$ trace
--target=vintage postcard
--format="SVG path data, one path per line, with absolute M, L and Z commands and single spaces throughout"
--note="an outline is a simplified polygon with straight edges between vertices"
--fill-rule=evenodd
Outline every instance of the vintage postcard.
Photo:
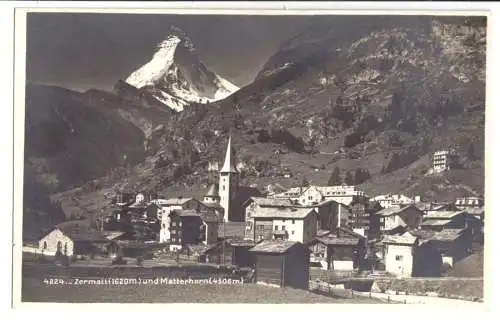
M 234 11 L 230 13 L 155 10 L 42 10 L 16 9 L 16 141 L 16 193 L 14 275 L 14 303 L 237 303 L 428 304 L 482 307 L 485 297 L 485 186 L 486 61 L 489 13 L 396 13 L 276 11 L 269 13 Z

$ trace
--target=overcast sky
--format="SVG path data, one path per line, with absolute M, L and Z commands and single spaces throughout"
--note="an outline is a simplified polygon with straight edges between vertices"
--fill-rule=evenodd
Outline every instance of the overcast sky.
M 183 29 L 196 46 L 199 56 L 208 68 L 240 86 L 247 84 L 252 81 L 262 66 L 282 43 L 302 30 L 311 16 L 216 16 L 101 14 L 50 13 L 29 13 L 27 23 L 27 81 L 36 83 L 56 85 L 79 90 L 94 88 L 110 90 L 118 79 L 124 79 L 134 70 L 148 61 L 154 52 L 156 44 L 166 37 L 169 26 L 173 24 Z

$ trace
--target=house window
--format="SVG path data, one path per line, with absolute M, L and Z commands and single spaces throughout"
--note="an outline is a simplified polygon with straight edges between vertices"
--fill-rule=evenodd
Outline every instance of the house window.
M 292 220 L 292 224 L 295 224 L 295 220 Z
M 225 191 L 225 185 L 222 185 L 222 191 Z
M 175 227 L 176 226 L 176 222 L 174 220 L 172 223 L 172 227 Z
M 294 235 L 294 230 L 292 230 L 291 233 L 291 235 Z
M 403 256 L 401 255 L 396 255 L 396 261 L 402 261 L 403 260 Z
M 47 243 L 48 242 L 44 241 L 43 248 L 44 250 L 47 249 Z
M 179 237 L 182 236 L 182 231 L 180 230 L 179 229 L 178 234 Z
M 182 227 L 182 222 L 179 222 L 179 225 L 177 226 Z
M 284 220 L 283 218 L 282 222 L 286 222 L 285 218 Z
M 275 230 L 278 230 L 278 225 L 275 225 Z
M 259 240 L 263 240 L 263 235 L 259 235 Z
M 162 228 L 165 229 L 165 224 L 162 224 Z
M 285 225 L 282 225 L 282 229 L 284 232 L 285 228 Z

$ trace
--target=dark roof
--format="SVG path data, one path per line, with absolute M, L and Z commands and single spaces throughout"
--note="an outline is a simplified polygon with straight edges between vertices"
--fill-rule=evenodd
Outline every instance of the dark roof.
M 270 240 L 266 240 L 262 241 L 248 251 L 254 252 L 271 253 L 279 254 L 287 252 L 288 250 L 297 244 L 301 244 L 298 242 L 292 241 Z
M 224 208 L 220 205 L 215 203 L 204 203 L 202 204 L 208 208 L 215 209 L 222 209 Z
M 331 232 L 328 234 L 316 237 L 315 240 L 323 244 L 328 245 L 355 245 L 359 244 L 360 240 L 366 239 L 367 238 L 349 229 L 342 227 L 339 228 L 337 228 L 338 231 Z
M 202 213 L 200 213 L 200 218 L 205 222 L 215 223 L 219 222 L 223 219 L 216 215 L 217 214 L 206 212 Z
M 280 208 L 261 208 L 253 214 L 253 218 L 282 218 L 299 219 L 303 219 L 307 217 L 310 213 L 316 213 L 314 209 L 312 208 L 292 207 L 288 207 L 284 208 L 278 207 Z
M 256 245 L 256 243 L 252 240 L 245 239 L 237 237 L 233 238 L 229 238 L 227 241 L 228 244 L 233 247 L 252 247 Z
M 191 200 L 195 200 L 198 201 L 194 198 L 189 198 L 177 197 L 179 198 L 174 198 L 168 199 L 164 201 L 163 205 L 182 205 Z
M 325 245 L 358 245 L 359 243 L 359 239 L 352 237 L 351 238 L 347 237 L 337 237 L 334 235 L 326 235 L 328 236 L 319 237 L 315 238 L 316 240 Z
M 194 254 L 202 255 L 206 253 L 208 251 L 215 248 L 215 245 L 209 245 L 197 244 L 195 245 L 186 245 L 183 251 L 187 250 L 191 253 L 196 253 Z
M 189 209 L 183 210 L 176 209 L 176 210 L 171 211 L 175 214 L 180 216 L 181 217 L 198 217 L 205 222 L 219 222 L 223 219 L 218 217 L 216 214 L 209 212 L 197 212 L 199 211 Z
M 222 223 L 219 223 L 218 230 L 218 236 L 222 238 L 233 237 L 244 237 L 245 233 L 245 223 L 243 222 L 226 222 Z
M 290 199 L 264 198 L 266 197 L 251 197 L 243 204 L 245 205 L 251 202 L 253 202 L 262 207 L 295 207 L 295 206 Z
M 101 232 L 91 227 L 89 221 L 85 220 L 76 220 L 72 221 L 67 221 L 59 224 L 54 227 L 54 229 L 60 229 L 63 233 L 74 241 L 110 241 Z

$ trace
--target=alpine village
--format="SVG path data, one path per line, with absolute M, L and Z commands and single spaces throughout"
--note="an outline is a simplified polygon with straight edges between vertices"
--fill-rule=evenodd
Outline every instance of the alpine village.
M 198 57 L 194 45 L 183 30 L 173 25 L 148 62 L 131 73 L 124 67 L 111 90 L 92 88 L 81 92 L 51 85 L 28 83 L 26 87 L 26 119 L 23 209 L 23 298 L 28 301 L 83 302 L 115 301 L 312 303 L 325 302 L 429 303 L 444 300 L 478 304 L 483 301 L 484 206 L 486 17 L 420 17 L 350 16 L 333 18 L 315 17 L 310 28 L 280 45 L 251 83 L 235 85 L 208 68 Z M 105 286 L 70 289 L 66 280 L 74 278 L 178 278 L 181 283 L 215 278 L 238 285 L 196 285 L 114 288 Z M 159 14 L 148 18 L 164 25 Z

